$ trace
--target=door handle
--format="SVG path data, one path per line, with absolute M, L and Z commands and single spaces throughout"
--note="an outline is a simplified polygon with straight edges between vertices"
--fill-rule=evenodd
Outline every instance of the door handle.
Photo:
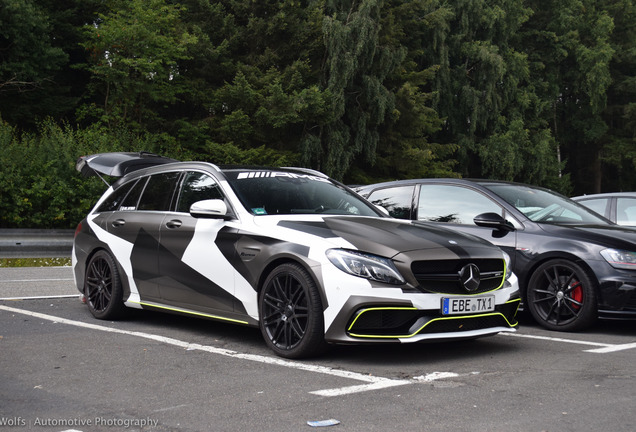
M 117 219 L 113 221 L 112 224 L 113 227 L 119 227 L 124 226 L 126 222 L 125 221 L 124 219 Z
M 166 223 L 166 226 L 171 229 L 175 228 L 179 228 L 182 224 L 182 221 L 178 220 L 171 220 Z

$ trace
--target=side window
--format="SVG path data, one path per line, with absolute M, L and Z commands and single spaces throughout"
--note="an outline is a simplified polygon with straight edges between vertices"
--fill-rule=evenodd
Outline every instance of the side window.
M 380 189 L 373 192 L 368 196 L 368 200 L 374 204 L 384 207 L 389 213 L 393 217 L 401 219 L 411 219 L 411 208 L 414 190 L 414 186 L 400 186 L 400 187 Z
M 96 212 L 103 212 L 114 211 L 118 210 L 120 206 L 130 191 L 137 182 L 135 181 L 131 181 L 117 188 L 100 206 Z
M 213 178 L 205 174 L 197 172 L 188 172 L 186 175 L 182 185 L 178 200 L 177 211 L 180 212 L 189 212 L 190 206 L 195 202 L 208 199 L 222 199 L 224 198 L 219 187 Z
M 120 206 L 120 211 L 127 211 L 136 210 L 139 199 L 147 182 L 147 178 L 143 178 L 138 181 L 132 189 L 124 199 Z
M 616 222 L 621 225 L 632 225 L 636 226 L 636 199 L 628 198 L 617 198 L 617 218 Z
M 488 212 L 492 212 L 502 215 L 503 211 L 501 207 L 489 198 L 476 191 L 464 187 L 445 185 L 425 185 L 421 185 L 417 215 L 418 220 L 472 225 L 474 217 L 482 213 Z
M 176 187 L 176 183 L 179 176 L 178 172 L 151 175 L 150 177 L 139 202 L 138 209 L 139 210 L 169 211 L 171 206 L 172 198 Z
M 592 199 L 580 201 L 580 203 L 595 212 L 601 215 L 605 216 L 608 199 L 604 198 L 600 199 Z

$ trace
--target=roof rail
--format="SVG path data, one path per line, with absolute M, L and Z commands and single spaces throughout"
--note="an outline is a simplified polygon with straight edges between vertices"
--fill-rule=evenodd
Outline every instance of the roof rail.
M 283 169 L 287 169 L 300 171 L 309 174 L 323 178 L 329 178 L 327 175 L 317 170 L 312 169 L 308 168 L 296 167 L 280 167 Z

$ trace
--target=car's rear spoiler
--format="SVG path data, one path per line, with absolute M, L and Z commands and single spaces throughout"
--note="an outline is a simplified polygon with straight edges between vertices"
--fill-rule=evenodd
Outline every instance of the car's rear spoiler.
M 143 152 L 119 152 L 105 153 L 83 156 L 79 157 L 76 164 L 76 170 L 85 176 L 98 176 L 107 184 L 108 184 L 100 174 L 102 174 L 113 177 L 121 177 L 131 172 L 147 167 L 174 162 L 178 162 L 177 160 L 142 151 Z

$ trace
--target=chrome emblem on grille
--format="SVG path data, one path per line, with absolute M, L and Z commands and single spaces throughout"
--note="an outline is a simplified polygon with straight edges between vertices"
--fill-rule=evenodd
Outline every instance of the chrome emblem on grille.
M 467 292 L 472 292 L 476 291 L 479 287 L 480 283 L 480 273 L 479 269 L 477 265 L 471 263 L 465 266 L 460 270 L 459 275 L 460 280 Z

